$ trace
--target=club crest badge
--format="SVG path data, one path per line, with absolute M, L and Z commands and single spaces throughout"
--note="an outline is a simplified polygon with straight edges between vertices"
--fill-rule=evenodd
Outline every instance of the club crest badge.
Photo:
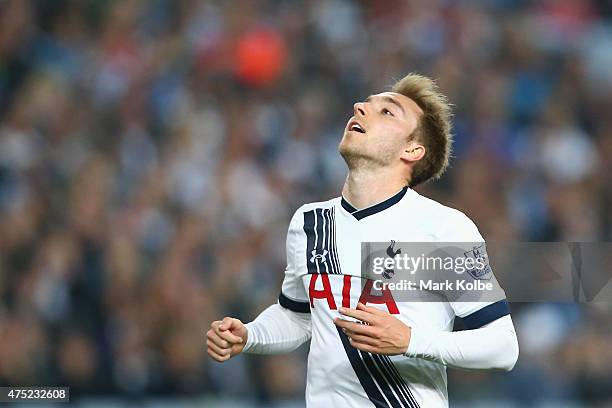
M 392 240 L 391 239 L 390 244 L 386 250 L 386 253 L 389 258 L 393 258 L 397 255 L 401 253 L 401 248 L 395 249 L 396 240 Z M 386 279 L 391 279 L 395 274 L 395 273 L 394 269 L 385 269 L 382 275 Z

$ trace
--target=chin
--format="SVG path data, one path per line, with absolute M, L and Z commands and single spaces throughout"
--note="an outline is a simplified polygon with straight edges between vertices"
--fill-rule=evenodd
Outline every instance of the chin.
M 344 141 L 339 144 L 338 150 L 340 154 L 350 168 L 366 158 L 366 160 L 370 157 L 363 150 L 360 146 L 356 146 L 355 144 L 347 143 Z
M 349 142 L 346 138 L 343 138 L 339 144 L 338 147 L 338 151 L 344 158 L 346 155 L 350 156 L 354 155 L 358 153 L 358 148 L 354 144 Z

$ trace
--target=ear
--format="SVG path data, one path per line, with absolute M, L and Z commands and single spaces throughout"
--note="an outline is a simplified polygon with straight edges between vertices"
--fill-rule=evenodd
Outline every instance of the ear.
M 404 162 L 413 163 L 417 161 L 422 159 L 425 155 L 426 151 L 424 146 L 414 141 L 410 141 L 402 153 L 401 158 Z

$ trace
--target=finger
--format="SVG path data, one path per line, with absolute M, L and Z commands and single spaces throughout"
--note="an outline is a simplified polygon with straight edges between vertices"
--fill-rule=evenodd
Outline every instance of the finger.
M 226 320 L 227 319 L 233 320 L 230 318 L 225 318 L 223 322 L 216 326 L 217 327 L 213 326 L 213 329 L 216 334 L 223 339 L 233 344 L 238 344 L 242 343 L 242 338 L 231 333 L 230 329 L 234 324 L 231 322 L 228 323 Z M 227 326 L 223 325 L 226 324 Z
M 356 307 L 358 310 L 373 314 L 379 316 L 385 316 L 390 314 L 374 307 L 369 307 L 364 304 L 360 302 L 359 302 Z
M 372 337 L 374 337 L 374 329 L 373 327 L 340 319 L 336 318 L 334 322 L 337 326 L 350 332 L 354 334 L 360 334 Z
M 228 330 L 224 331 L 221 331 L 218 333 L 220 337 L 232 344 L 239 344 L 243 342 L 242 338 L 233 334 Z
M 342 315 L 349 316 L 370 324 L 374 323 L 377 317 L 371 313 L 359 310 L 353 309 L 344 308 L 340 308 L 339 311 Z
M 219 326 L 220 330 L 229 330 L 233 327 L 237 325 L 238 320 L 230 317 L 225 317 L 222 321 L 221 325 Z
M 352 334 L 348 332 L 346 333 L 350 340 L 358 343 L 365 344 L 375 347 L 378 346 L 378 340 L 374 339 L 371 337 L 358 334 Z
M 219 347 L 223 348 L 227 348 L 231 347 L 231 344 L 227 341 L 220 337 L 216 332 L 212 331 L 207 336 L 208 340 L 209 340 L 213 342 Z
M 208 355 L 212 358 L 218 362 L 223 362 L 229 359 L 230 356 L 223 356 L 216 353 L 211 349 L 209 348 L 207 351 Z
M 213 350 L 217 355 L 223 356 L 231 354 L 231 349 L 229 348 L 224 348 L 217 345 L 213 342 L 211 340 L 207 340 L 207 344 L 208 348 Z
M 359 342 L 352 339 L 349 339 L 350 344 L 355 348 L 365 352 L 367 352 L 375 354 L 381 354 L 379 349 L 377 347 L 371 346 L 371 345 Z

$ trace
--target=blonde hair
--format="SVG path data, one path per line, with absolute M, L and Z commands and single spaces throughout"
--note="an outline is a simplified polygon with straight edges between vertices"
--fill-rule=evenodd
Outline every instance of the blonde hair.
M 423 113 L 419 119 L 417 127 L 410 137 L 424 146 L 426 151 L 425 156 L 414 165 L 408 186 L 413 187 L 431 180 L 438 179 L 448 167 L 452 146 L 451 122 L 452 112 L 451 106 L 444 95 L 439 92 L 439 88 L 433 80 L 418 74 L 410 73 L 393 85 L 391 91 L 401 94 L 413 100 L 421 109 Z

